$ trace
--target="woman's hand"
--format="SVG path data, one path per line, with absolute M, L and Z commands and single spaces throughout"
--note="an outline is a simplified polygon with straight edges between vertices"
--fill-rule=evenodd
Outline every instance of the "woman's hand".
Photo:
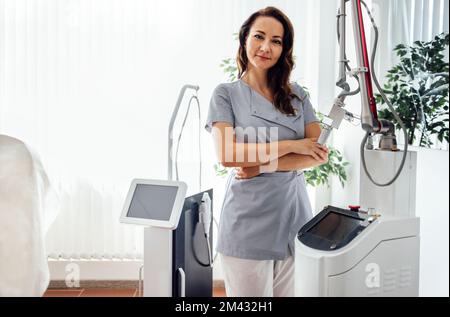
M 315 164 L 315 167 L 328 163 L 328 159 L 329 151 L 327 147 L 323 146 L 325 153 L 325 155 L 318 160 L 316 160 L 317 164 Z
M 293 153 L 304 155 L 309 155 L 318 161 L 328 161 L 328 150 L 326 146 L 319 145 L 317 142 L 318 138 L 306 138 L 304 139 L 295 140 L 291 141 L 291 149 Z
M 236 172 L 235 178 L 238 179 L 249 179 L 257 176 L 261 174 L 260 170 L 260 166 L 255 166 L 253 167 L 243 167 L 235 168 Z

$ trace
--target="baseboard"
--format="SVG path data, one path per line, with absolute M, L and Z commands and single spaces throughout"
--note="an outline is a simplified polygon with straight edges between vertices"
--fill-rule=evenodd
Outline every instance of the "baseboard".
M 52 280 L 49 284 L 49 289 L 82 289 L 137 289 L 139 285 L 139 280 L 133 281 L 128 281 L 112 280 L 108 281 L 104 280 L 80 280 L 79 286 L 75 287 L 68 287 L 66 281 L 62 280 Z M 224 289 L 224 280 L 213 280 L 213 289 Z
M 80 288 L 94 288 L 123 289 L 137 288 L 139 283 L 139 271 L 142 265 L 142 261 L 136 260 L 49 260 L 50 280 L 49 289 Z M 221 279 L 213 279 L 213 288 L 224 288 L 224 281 Z
M 137 280 L 133 281 L 113 280 L 108 281 L 104 280 L 80 280 L 78 286 L 68 285 L 65 280 L 51 280 L 48 289 L 137 289 L 139 285 L 139 281 Z
M 142 261 L 138 260 L 48 260 L 51 281 L 135 281 L 139 280 L 139 271 L 142 265 Z

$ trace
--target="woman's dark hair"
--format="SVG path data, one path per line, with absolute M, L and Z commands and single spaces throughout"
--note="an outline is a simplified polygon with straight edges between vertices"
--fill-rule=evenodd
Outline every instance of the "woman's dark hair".
M 274 95 L 274 106 L 283 113 L 292 115 L 296 114 L 291 104 L 291 100 L 298 97 L 292 93 L 289 83 L 290 75 L 294 66 L 293 53 L 294 30 L 292 24 L 287 16 L 277 8 L 271 7 L 267 7 L 252 14 L 244 23 L 241 27 L 239 33 L 239 39 L 240 45 L 237 56 L 238 78 L 241 78 L 244 73 L 248 68 L 248 58 L 246 52 L 246 41 L 251 27 L 256 19 L 261 16 L 274 18 L 282 24 L 284 29 L 282 52 L 278 61 L 268 72 L 268 84 Z

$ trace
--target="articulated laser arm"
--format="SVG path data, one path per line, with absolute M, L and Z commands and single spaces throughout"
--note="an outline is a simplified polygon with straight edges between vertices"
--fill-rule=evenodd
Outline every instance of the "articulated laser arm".
M 337 16 L 338 24 L 338 38 L 340 51 L 339 70 L 339 77 L 336 83 L 342 90 L 335 100 L 329 115 L 323 122 L 323 129 L 318 141 L 319 144 L 325 144 L 327 141 L 333 129 L 338 129 L 343 119 L 352 120 L 356 118 L 361 120 L 361 127 L 367 133 L 361 144 L 361 154 L 363 166 L 369 179 L 376 185 L 381 186 L 387 186 L 393 183 L 399 175 L 403 167 L 406 158 L 407 146 L 407 142 L 405 142 L 404 154 L 401 166 L 392 180 L 385 184 L 380 184 L 373 180 L 366 167 L 364 155 L 364 148 L 368 140 L 370 141 L 373 135 L 377 134 L 381 135 L 379 148 L 383 150 L 397 151 L 397 145 L 395 133 L 395 125 L 390 121 L 378 119 L 377 108 L 373 93 L 372 78 L 378 90 L 386 103 L 401 126 L 406 137 L 406 129 L 381 88 L 375 75 L 371 71 L 373 67 L 378 37 L 378 29 L 372 16 L 366 4 L 361 0 L 341 0 L 340 8 Z M 350 2 L 352 11 L 352 20 L 357 60 L 357 68 L 350 69 L 349 62 L 346 57 L 345 42 L 346 38 L 345 34 L 346 26 L 346 2 Z M 362 4 L 367 10 L 375 31 L 375 42 L 371 60 L 369 60 L 362 10 Z M 355 95 L 360 93 L 361 99 L 361 114 L 360 118 L 344 109 L 345 105 L 344 102 L 347 96 Z M 358 80 L 359 88 L 354 91 L 350 91 L 350 86 L 347 82 L 347 73 Z M 371 142 L 369 143 L 368 149 L 372 149 Z

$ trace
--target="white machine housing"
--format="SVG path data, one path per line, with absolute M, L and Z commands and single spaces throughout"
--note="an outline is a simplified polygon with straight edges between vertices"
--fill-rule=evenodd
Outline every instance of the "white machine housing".
M 403 216 L 417 216 L 416 211 L 416 200 L 417 153 L 411 150 L 407 152 L 404 166 L 402 172 L 394 183 L 389 186 L 383 187 L 376 186 L 371 182 L 362 168 L 360 170 L 360 202 L 361 208 L 366 209 L 371 208 L 382 215 Z M 385 182 L 392 177 L 398 169 L 401 163 L 403 152 L 396 152 L 376 150 L 365 150 L 366 163 L 368 168 L 374 176 L 376 181 L 381 182 Z
M 415 215 L 415 206 L 416 166 L 417 158 L 416 153 L 408 152 L 405 166 L 398 180 L 387 188 L 374 186 L 367 178 L 365 174 L 361 171 L 360 194 L 361 210 L 367 211 L 369 207 L 380 216 L 348 244 L 344 247 L 335 251 L 322 251 L 308 247 L 296 239 L 296 296 L 419 296 L 420 256 L 420 218 Z M 383 181 L 390 176 L 400 163 L 402 152 L 376 151 L 366 151 L 368 167 L 372 172 L 377 180 Z
M 355 297 L 372 296 L 418 296 L 419 266 L 419 252 L 420 248 L 419 233 L 420 227 L 419 218 L 413 217 L 406 218 L 402 217 L 380 216 L 347 245 L 337 251 L 322 251 L 311 248 L 296 240 L 295 282 L 296 288 L 296 296 L 318 297 L 327 296 L 351 296 Z

